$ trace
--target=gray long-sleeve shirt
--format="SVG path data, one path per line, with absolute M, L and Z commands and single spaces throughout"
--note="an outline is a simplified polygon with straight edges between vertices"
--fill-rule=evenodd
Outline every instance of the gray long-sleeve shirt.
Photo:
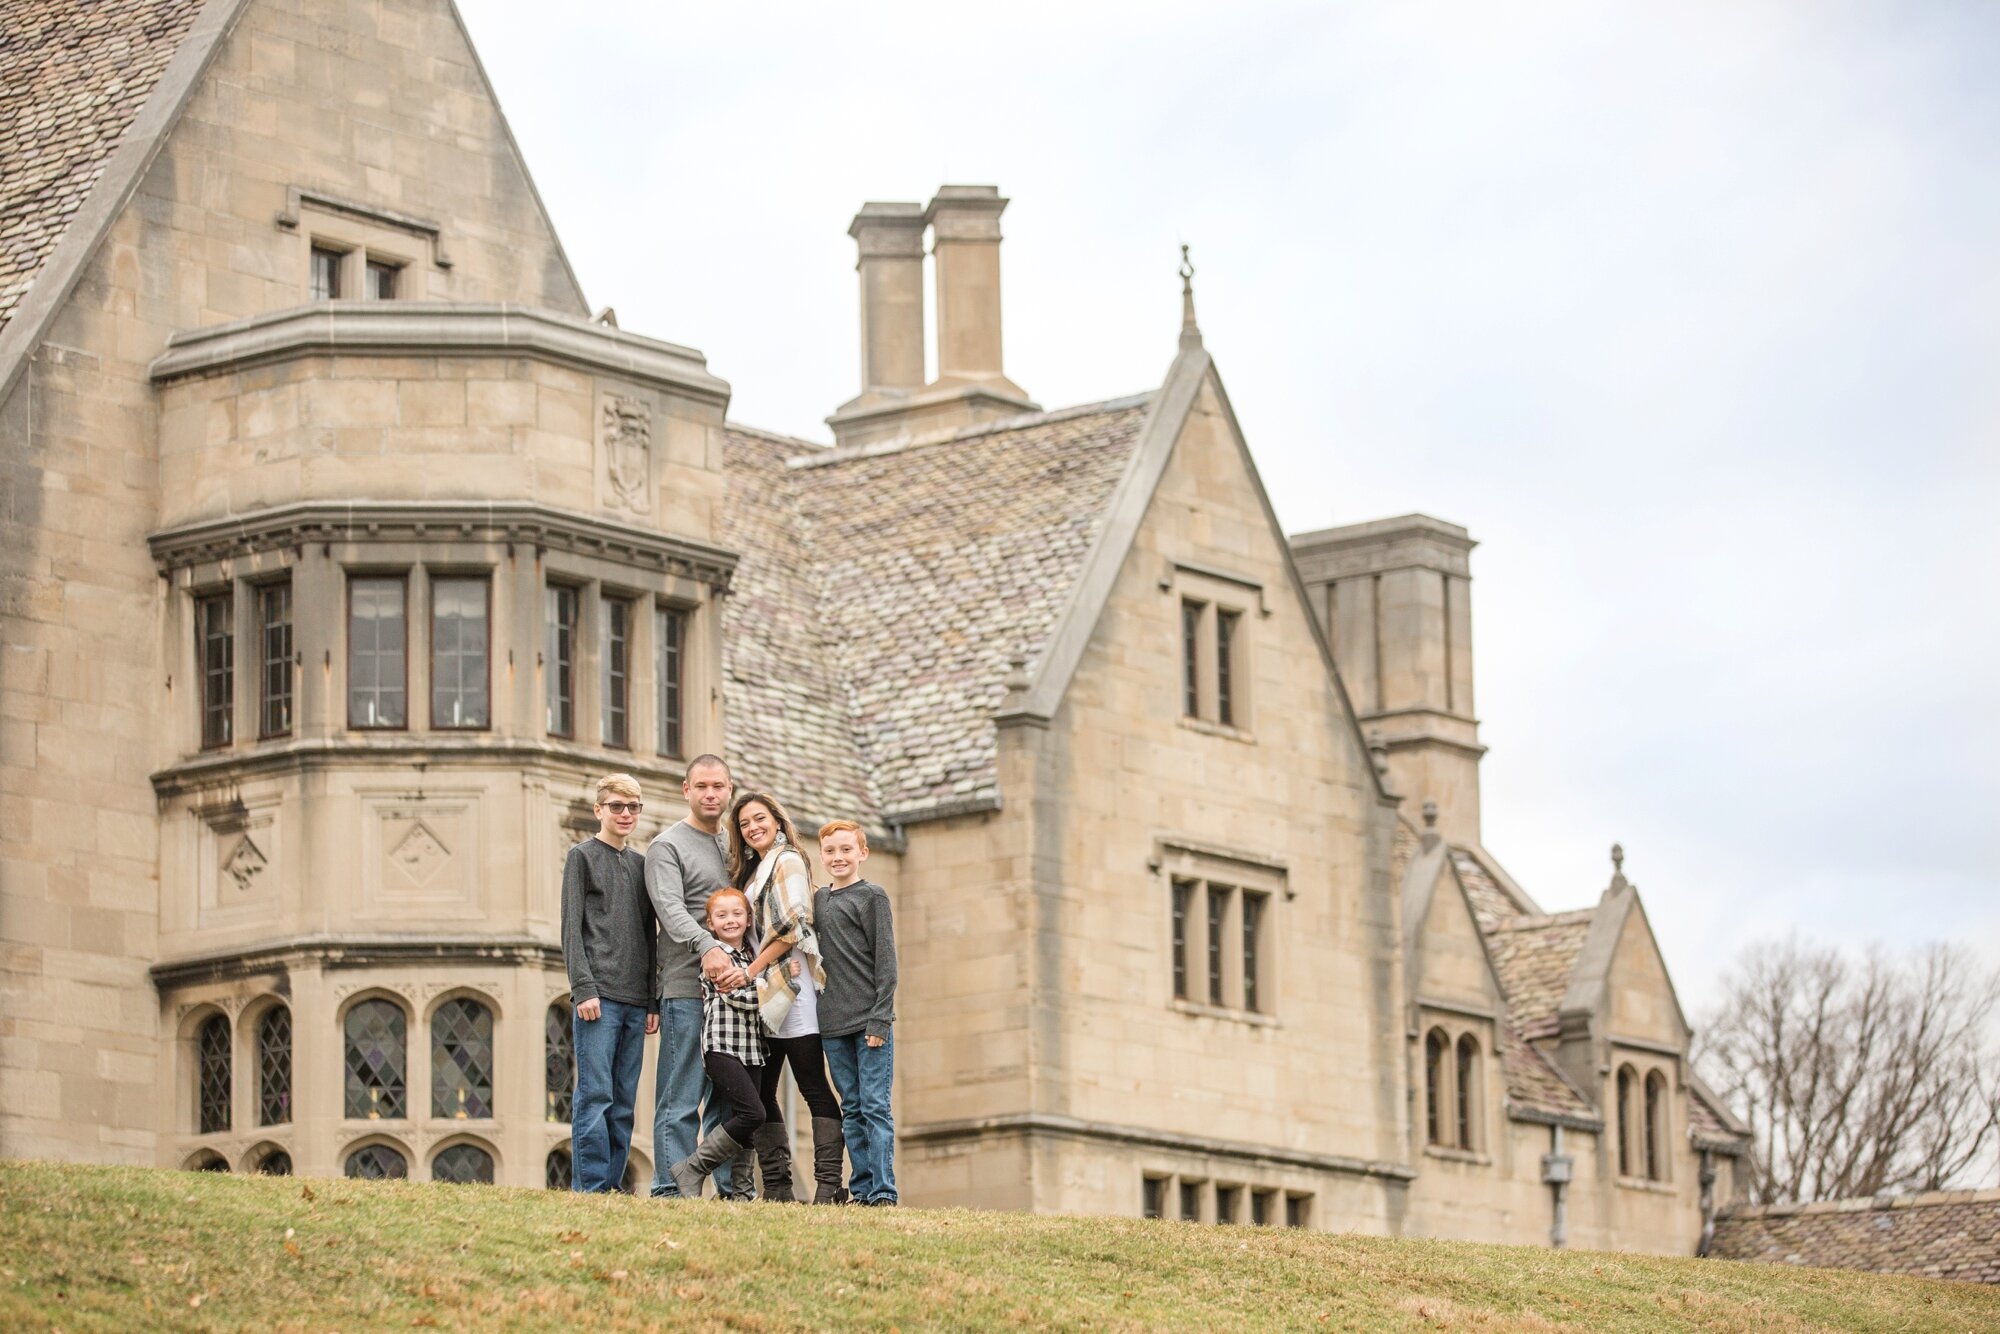
M 821 888 L 814 894 L 814 921 L 828 981 L 818 1000 L 819 1031 L 825 1036 L 844 1036 L 859 1032 L 886 1039 L 891 1033 L 897 977 L 897 962 L 890 903 L 884 888 L 870 881 L 862 880 L 843 888 Z
M 653 1008 L 656 926 L 653 908 L 645 889 L 645 861 L 635 849 L 617 849 L 595 835 L 574 846 L 566 856 L 562 885 L 562 942 L 573 1004 L 598 999 Z
M 644 857 L 646 887 L 661 930 L 657 993 L 661 999 L 698 999 L 701 995 L 701 959 L 710 949 L 722 947 L 705 925 L 705 907 L 712 892 L 729 884 L 725 835 L 704 833 L 683 819 L 655 836 Z

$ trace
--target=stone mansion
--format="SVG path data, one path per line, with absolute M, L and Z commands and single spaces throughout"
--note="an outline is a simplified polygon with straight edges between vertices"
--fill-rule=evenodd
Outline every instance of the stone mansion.
M 1161 383 L 1135 396 L 1048 411 L 1002 370 L 999 191 L 947 184 L 926 203 L 867 203 L 856 215 L 863 383 L 815 444 L 730 421 L 730 387 L 698 352 L 593 317 L 450 0 L 19 0 L 0 26 L 0 1154 L 240 1171 L 548 1184 L 568 1181 L 569 1019 L 557 924 L 560 859 L 591 830 L 591 779 L 628 769 L 652 796 L 642 834 L 675 818 L 684 759 L 714 749 L 809 822 L 851 813 L 868 826 L 902 946 L 897 1111 L 904 1201 L 1694 1253 L 1748 1141 L 1689 1066 L 1689 1030 L 1638 894 L 1616 865 L 1593 907 L 1545 912 L 1483 842 L 1467 531 L 1420 515 L 1287 536 L 1277 522 L 1189 296 Z

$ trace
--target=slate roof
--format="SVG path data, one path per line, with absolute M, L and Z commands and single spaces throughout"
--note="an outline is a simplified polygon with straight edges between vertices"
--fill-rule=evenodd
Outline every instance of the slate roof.
M 0 9 L 0 331 L 4 328 L 61 239 L 68 224 L 102 174 L 117 145 L 202 8 L 201 0 L 8 0 Z
M 781 797 L 807 810 L 863 811 L 878 826 L 990 803 L 999 797 L 994 713 L 1002 700 L 1009 656 L 1019 650 L 1036 665 L 1142 433 L 1150 394 L 987 424 L 909 443 L 830 450 L 736 426 L 727 433 L 725 542 L 743 554 L 725 611 L 725 687 L 731 749 L 749 775 L 769 774 Z
M 1500 924 L 1516 917 L 1532 908 L 1533 904 L 1524 904 L 1507 891 L 1477 854 L 1463 846 L 1453 846 L 1452 853 L 1454 864 L 1464 885 L 1481 929 L 1490 933 Z
M 1740 1151 L 1744 1139 L 1727 1124 L 1717 1108 L 1710 1103 L 1699 1086 L 1690 1087 L 1690 1114 L 1689 1137 L 1695 1147 L 1718 1149 L 1732 1153 Z
M 1592 908 L 1549 915 L 1519 916 L 1502 923 L 1488 931 L 1489 948 L 1507 999 L 1510 1019 L 1523 1038 L 1531 1041 L 1556 1036 L 1560 1003 L 1593 916 Z
M 1501 1063 L 1510 1107 L 1572 1120 L 1596 1121 L 1601 1119 L 1595 1105 L 1575 1088 L 1544 1054 L 1524 1039 L 1512 1024 L 1503 1023 L 1499 1030 Z
M 1718 1218 L 1710 1253 L 1719 1258 L 1913 1275 L 2000 1284 L 2000 1190 L 1927 1193 L 1918 1195 L 1725 1210 Z

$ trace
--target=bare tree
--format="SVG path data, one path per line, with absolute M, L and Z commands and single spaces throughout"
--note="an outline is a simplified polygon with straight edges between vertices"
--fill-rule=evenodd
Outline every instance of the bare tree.
M 1752 1203 L 1800 1202 L 1942 1188 L 1957 1184 L 2000 1142 L 2000 1054 L 1991 1023 L 2000 1009 L 2000 972 L 1985 972 L 1962 948 L 1940 945 L 1900 958 L 1876 949 L 1861 958 L 1793 939 L 1744 951 L 1725 980 L 1725 998 L 1708 1020 L 1697 1060 L 1720 1095 L 1748 1121 L 1755 1138 L 1747 1190 Z

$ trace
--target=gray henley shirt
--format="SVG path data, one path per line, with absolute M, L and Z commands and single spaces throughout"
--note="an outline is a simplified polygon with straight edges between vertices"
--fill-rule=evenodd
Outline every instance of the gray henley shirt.
M 728 884 L 726 841 L 723 833 L 705 834 L 684 819 L 657 834 L 645 853 L 645 882 L 660 928 L 658 994 L 661 999 L 699 999 L 701 995 L 701 957 L 721 944 L 705 927 L 705 906 L 712 892 Z

